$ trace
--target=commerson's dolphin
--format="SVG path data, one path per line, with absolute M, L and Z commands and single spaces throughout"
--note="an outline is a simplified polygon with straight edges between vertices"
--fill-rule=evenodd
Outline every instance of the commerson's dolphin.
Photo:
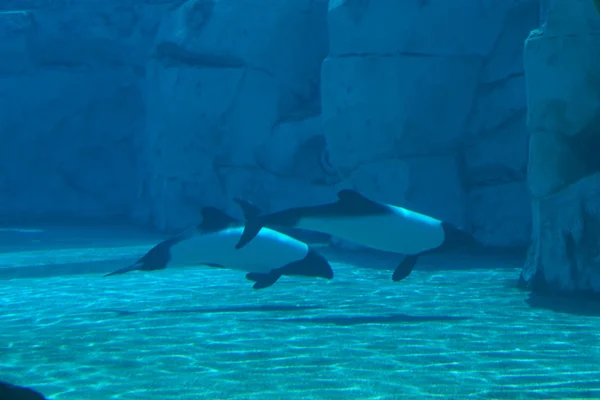
M 269 214 L 258 215 L 252 211 L 253 205 L 247 201 L 239 198 L 233 199 L 245 210 L 246 222 L 244 232 L 235 248 L 244 249 L 264 227 L 278 227 L 295 228 L 322 232 L 378 250 L 402 254 L 406 256 L 395 270 L 392 276 L 393 281 L 399 281 L 405 278 L 412 272 L 419 256 L 432 252 L 447 250 L 469 244 L 474 243 L 473 237 L 468 233 L 440 220 L 396 206 L 375 202 L 352 190 L 345 189 L 338 192 L 338 198 L 336 202 L 316 206 L 293 208 Z
M 236 250 L 235 246 L 243 232 L 244 223 L 233 218 L 213 207 L 204 207 L 201 212 L 203 218 L 202 223 L 158 244 L 134 264 L 105 275 L 110 276 L 136 270 L 148 271 L 164 269 L 169 265 L 201 265 L 245 271 L 247 279 L 255 282 L 253 289 L 260 289 L 268 287 L 275 283 L 282 275 L 293 276 L 321 277 L 328 279 L 333 279 L 333 271 L 328 261 L 320 254 L 305 243 L 279 232 L 269 229 L 261 230 L 253 241 L 241 250 Z M 249 205 L 244 211 L 254 215 L 261 212 Z

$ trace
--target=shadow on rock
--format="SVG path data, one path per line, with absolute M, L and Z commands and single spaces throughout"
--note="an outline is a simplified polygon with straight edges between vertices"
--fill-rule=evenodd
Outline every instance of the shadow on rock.
M 316 310 L 323 309 L 326 307 L 318 306 L 281 305 L 261 305 L 259 306 L 235 306 L 213 307 L 209 308 L 203 307 L 180 308 L 176 309 L 135 311 L 108 309 L 99 310 L 105 312 L 112 312 L 117 314 L 117 316 L 126 316 L 144 314 L 171 314 L 194 313 L 202 314 L 219 313 L 233 313 L 256 312 L 276 312 L 295 311 Z
M 524 301 L 534 308 L 550 310 L 559 313 L 571 314 L 581 316 L 596 316 L 600 317 L 600 299 L 597 295 L 583 296 L 585 295 L 573 296 L 562 296 L 555 294 L 545 294 L 531 293 L 529 297 Z
M 429 322 L 453 322 L 462 321 L 470 319 L 469 317 L 451 316 L 414 316 L 403 314 L 387 314 L 389 315 L 363 316 L 337 316 L 321 317 L 293 318 L 265 319 L 261 321 L 276 322 L 301 323 L 320 324 L 331 324 L 341 326 L 350 326 L 366 324 L 399 324 Z

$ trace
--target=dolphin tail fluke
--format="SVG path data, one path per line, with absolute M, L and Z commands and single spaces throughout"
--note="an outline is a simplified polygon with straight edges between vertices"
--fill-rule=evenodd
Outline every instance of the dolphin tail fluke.
M 444 231 L 445 238 L 444 242 L 440 248 L 446 250 L 452 250 L 460 248 L 476 246 L 478 243 L 474 236 L 466 231 L 444 222 L 442 222 L 442 226 Z
M 105 277 L 122 274 L 132 271 L 141 269 L 142 265 L 138 263 L 135 263 L 135 264 L 128 266 L 112 272 L 105 275 L 103 276 Z
M 242 234 L 238 242 L 235 247 L 236 249 L 240 249 L 249 243 L 249 242 L 256 237 L 262 228 L 262 224 L 258 221 L 254 220 L 252 221 L 246 221 Z
M 254 289 L 261 289 L 266 288 L 274 284 L 281 276 L 281 274 L 272 271 L 268 273 L 261 273 L 253 272 L 246 274 L 246 278 L 251 281 L 256 282 L 253 286 Z
M 392 276 L 392 280 L 395 282 L 401 281 L 410 275 L 414 268 L 418 259 L 419 255 L 407 255 L 403 260 L 396 268 Z
M 247 201 L 239 198 L 234 198 L 234 200 L 241 208 L 244 215 L 245 220 L 245 224 L 243 232 L 238 242 L 235 247 L 236 249 L 240 249 L 249 243 L 259 233 L 262 228 L 262 224 L 260 222 L 257 218 L 261 214 L 261 210 L 258 207 Z
M 239 198 L 234 198 L 234 202 L 235 202 L 239 205 L 242 210 L 245 219 L 249 219 L 256 218 L 261 214 L 261 209 L 257 206 L 246 200 Z

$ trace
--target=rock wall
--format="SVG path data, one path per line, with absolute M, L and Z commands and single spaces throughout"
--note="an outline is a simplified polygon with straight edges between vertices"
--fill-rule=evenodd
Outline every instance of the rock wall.
M 565 292 L 600 292 L 600 158 L 597 153 L 600 148 L 600 29 L 600 17 L 590 0 L 550 0 L 547 5 L 546 22 L 543 29 L 532 32 L 525 45 L 525 60 L 528 101 L 528 125 L 531 135 L 528 182 L 533 199 L 534 233 L 528 261 L 522 273 L 522 282 L 535 289 L 547 289 Z
M 1 221 L 46 220 L 128 218 L 136 202 L 136 193 L 133 184 L 137 178 L 135 139 L 144 129 L 145 101 L 145 66 L 149 50 L 163 8 L 147 6 L 142 10 L 126 2 L 119 6 L 105 2 L 90 3 L 83 7 L 71 7 L 67 1 L 33 1 L 28 4 L 21 2 L 17 12 L 0 12 L 0 213 Z
M 332 0 L 329 7 L 330 55 L 323 63 L 322 74 L 323 123 L 332 165 L 347 184 L 381 200 L 403 205 L 472 229 L 482 243 L 494 246 L 518 246 L 528 243 L 531 221 L 525 175 L 527 156 L 526 110 L 521 45 L 531 28 L 537 25 L 539 17 L 539 1 L 495 2 L 452 1 L 414 1 L 380 0 L 374 1 Z
M 301 0 L 286 2 L 274 0 L 129 0 L 114 4 L 93 1 L 83 7 L 69 0 L 32 0 L 32 7 L 59 7 L 53 11 L 0 14 L 1 38 L 0 51 L 0 102 L 7 105 L 0 110 L 0 136 L 6 144 L 0 152 L 9 162 L 0 163 L 0 188 L 9 195 L 0 200 L 0 218 L 32 216 L 126 216 L 166 231 L 182 228 L 197 220 L 200 205 L 216 205 L 238 214 L 230 199 L 235 195 L 251 198 L 266 210 L 329 200 L 340 187 L 354 187 L 375 198 L 405 206 L 471 228 L 485 245 L 516 246 L 528 243 L 531 221 L 525 174 L 528 152 L 521 42 L 539 21 L 538 0 L 494 1 Z
M 164 17 L 154 44 L 154 58 L 149 62 L 147 75 L 148 99 L 147 128 L 143 135 L 142 168 L 144 175 L 140 193 L 147 208 L 139 213 L 141 218 L 150 217 L 153 224 L 163 229 L 175 229 L 197 220 L 199 205 L 217 205 L 239 214 L 231 199 L 234 195 L 251 198 L 264 209 L 284 206 L 294 202 L 312 201 L 324 191 L 318 184 L 322 177 L 320 160 L 324 147 L 318 116 L 320 111 L 319 83 L 320 65 L 328 50 L 326 19 L 327 1 L 298 0 L 285 2 L 278 0 L 190 0 Z

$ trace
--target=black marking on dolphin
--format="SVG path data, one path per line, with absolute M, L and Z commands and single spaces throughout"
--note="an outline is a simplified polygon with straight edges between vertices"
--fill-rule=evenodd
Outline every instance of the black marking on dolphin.
M 263 227 L 301 228 L 307 230 L 313 230 L 343 238 L 375 249 L 407 255 L 396 268 L 392 276 L 392 281 L 399 281 L 409 276 L 421 255 L 440 251 L 444 251 L 476 243 L 471 235 L 443 221 L 399 207 L 373 201 L 353 190 L 346 189 L 338 192 L 338 201 L 331 203 L 314 206 L 292 208 L 269 214 L 257 215 L 251 203 L 238 197 L 234 199 L 244 210 L 246 221 L 244 231 L 235 249 L 240 249 L 247 245 L 260 231 Z
M 276 231 L 270 230 L 260 237 L 261 242 L 255 248 L 245 254 L 240 254 L 233 248 L 243 231 L 243 222 L 234 219 L 218 209 L 213 207 L 204 207 L 201 211 L 203 218 L 202 223 L 156 245 L 135 263 L 105 275 L 109 276 L 121 274 L 136 270 L 149 271 L 165 269 L 173 259 L 173 251 L 188 241 L 195 241 L 199 247 L 195 248 L 188 246 L 187 251 L 193 253 L 186 255 L 185 264 L 200 264 L 220 268 L 230 268 L 224 260 L 237 263 L 238 268 L 231 269 L 242 269 L 248 271 L 246 278 L 254 282 L 253 288 L 260 289 L 272 286 L 282 275 L 293 276 L 321 277 L 328 279 L 333 279 L 333 272 L 329 263 L 324 257 L 305 243 Z M 245 256 L 262 257 L 265 265 L 256 265 L 261 271 L 241 268 L 240 258 Z M 260 209 L 249 204 L 245 211 L 251 217 L 260 215 Z M 267 268 L 266 265 L 282 259 L 287 260 L 277 267 Z M 224 256 L 223 252 L 230 253 L 233 257 L 228 258 Z M 201 248 L 201 244 L 205 244 L 205 248 Z M 231 245 L 225 245 L 230 240 Z
M 103 276 L 105 277 L 122 274 L 135 270 L 146 271 L 151 271 L 165 269 L 170 261 L 170 255 L 169 251 L 170 247 L 184 239 L 183 237 L 176 236 L 159 243 L 151 249 L 141 258 L 135 263 L 131 265 L 112 272 Z
M 258 289 L 264 288 L 270 286 L 278 280 L 282 275 L 293 276 L 303 276 L 322 277 L 328 279 L 333 279 L 333 270 L 330 268 L 324 268 L 325 264 L 329 265 L 328 261 L 322 255 L 312 248 L 308 246 L 308 252 L 303 259 L 291 262 L 285 266 L 275 269 L 268 273 L 251 272 L 245 275 L 247 279 L 255 282 L 253 288 Z
M 239 198 L 234 198 L 234 201 L 239 204 L 243 211 L 246 219 L 246 225 L 244 233 L 239 243 L 235 248 L 240 248 L 246 245 L 258 232 L 263 226 L 274 225 L 290 228 L 295 227 L 302 219 L 311 218 L 326 218 L 357 217 L 367 215 L 385 215 L 393 213 L 385 205 L 369 200 L 355 191 L 347 189 L 337 192 L 338 199 L 336 202 L 314 206 L 300 207 L 292 208 L 269 214 L 265 214 L 261 215 L 256 213 L 256 207 L 249 201 Z

